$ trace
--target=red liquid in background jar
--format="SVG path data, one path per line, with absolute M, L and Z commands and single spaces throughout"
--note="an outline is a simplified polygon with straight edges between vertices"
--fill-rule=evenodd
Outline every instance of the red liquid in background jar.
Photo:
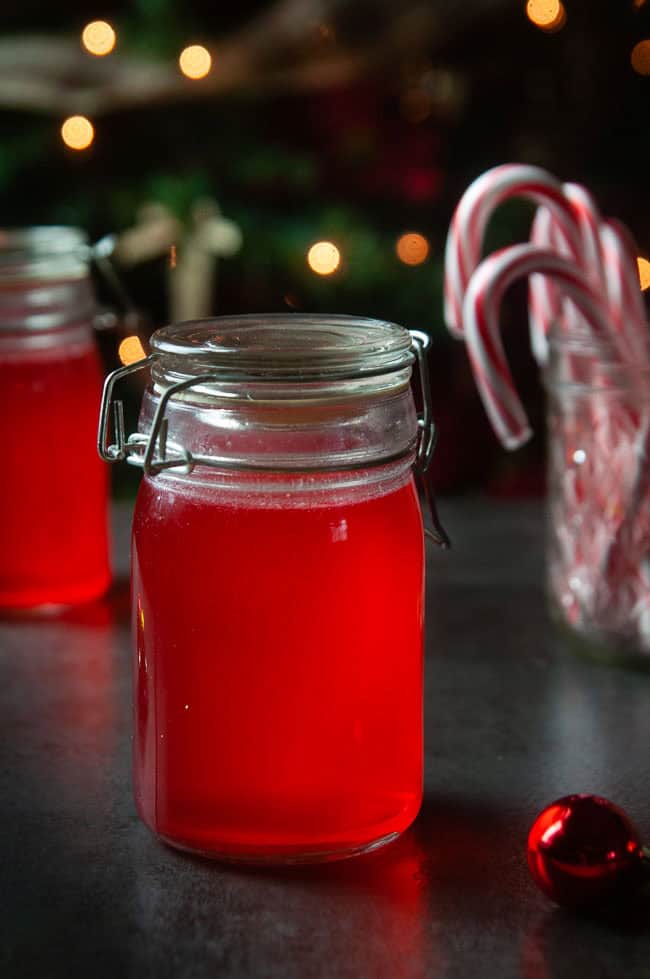
M 13 608 L 75 603 L 95 598 L 107 588 L 110 578 L 107 537 L 107 472 L 96 451 L 96 428 L 103 373 L 91 335 L 85 339 L 61 340 L 55 345 L 34 349 L 13 347 L 0 336 L 0 441 L 4 461 L 0 483 L 0 607 Z
M 166 477 L 142 481 L 134 521 L 133 558 L 134 631 L 136 636 L 134 774 L 136 801 L 142 819 L 167 841 L 202 853 L 252 859 L 326 858 L 357 850 L 408 827 L 420 808 L 422 784 L 422 709 L 423 539 L 419 504 L 411 479 L 384 494 L 352 503 L 351 490 L 338 506 L 333 490 L 312 494 L 308 503 L 290 506 L 281 492 L 268 497 L 225 494 L 217 488 Z

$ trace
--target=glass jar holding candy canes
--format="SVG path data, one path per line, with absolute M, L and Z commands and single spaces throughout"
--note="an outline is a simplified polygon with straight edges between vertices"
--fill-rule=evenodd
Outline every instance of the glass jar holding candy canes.
M 133 525 L 132 580 L 135 684 L 133 762 L 135 798 L 141 819 L 165 842 L 203 855 L 252 862 L 326 861 L 362 852 L 392 840 L 412 822 L 420 806 L 422 787 L 422 662 L 424 534 L 413 471 L 426 472 L 433 449 L 424 336 L 387 323 L 358 318 L 294 316 L 220 318 L 173 325 L 153 333 L 150 358 L 112 374 L 106 382 L 100 427 L 100 452 L 108 461 L 123 459 L 144 469 Z M 137 432 L 125 440 L 119 402 L 112 399 L 116 381 L 142 367 L 151 371 Z M 419 422 L 409 383 L 413 363 L 419 364 L 425 407 Z M 111 417 L 117 418 L 113 443 L 109 431 Z
M 477 385 L 496 433 L 507 448 L 515 449 L 532 435 L 507 363 L 499 327 L 499 309 L 504 292 L 516 279 L 529 278 L 531 346 L 543 372 L 548 398 L 549 461 L 547 569 L 553 615 L 580 640 L 580 649 L 615 660 L 650 664 L 650 334 L 636 270 L 637 249 L 627 229 L 615 220 L 602 218 L 591 195 L 580 185 L 561 183 L 540 168 L 508 164 L 484 173 L 468 188 L 457 207 L 448 235 L 445 268 L 445 316 L 451 332 L 466 341 Z M 512 246 L 481 260 L 482 238 L 494 208 L 510 197 L 523 197 L 539 205 L 533 224 L 530 244 Z
M 92 332 L 95 303 L 88 267 L 88 247 L 82 231 L 63 227 L 40 227 L 0 232 L 0 436 L 5 462 L 0 488 L 0 609 L 13 609 L 58 606 L 90 600 L 102 594 L 110 582 L 107 525 L 107 473 L 94 451 L 94 427 L 101 390 L 102 371 Z
M 559 325 L 551 334 L 549 362 L 543 374 L 547 395 L 548 453 L 548 500 L 547 567 L 549 593 L 555 617 L 583 641 L 585 651 L 606 658 L 625 659 L 650 658 L 650 364 L 647 351 L 636 363 L 626 363 L 612 350 L 607 354 L 590 336 L 575 329 L 567 336 Z

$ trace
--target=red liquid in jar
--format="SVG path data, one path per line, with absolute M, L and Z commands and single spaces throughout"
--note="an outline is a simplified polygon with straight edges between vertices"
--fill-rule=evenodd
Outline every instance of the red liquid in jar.
M 288 496 L 225 495 L 218 488 L 161 477 L 142 481 L 134 520 L 133 553 L 134 632 L 136 637 L 134 775 L 137 806 L 143 820 L 168 842 L 206 854 L 255 859 L 325 858 L 352 852 L 406 828 L 418 812 L 422 789 L 422 707 L 423 539 L 419 502 L 411 479 L 388 492 L 355 502 L 349 490 L 341 503 L 330 489 L 290 506 Z
M 0 481 L 0 607 L 13 608 L 75 603 L 95 598 L 105 590 L 110 580 L 107 532 L 107 472 L 96 451 L 96 428 L 103 373 L 90 331 L 84 339 L 60 339 L 48 346 L 32 347 L 0 339 L 0 443 L 5 462 Z

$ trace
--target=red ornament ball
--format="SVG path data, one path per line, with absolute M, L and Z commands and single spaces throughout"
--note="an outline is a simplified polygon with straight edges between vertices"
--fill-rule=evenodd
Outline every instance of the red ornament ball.
M 643 878 L 642 849 L 638 834 L 625 813 L 606 799 L 591 795 L 577 794 L 561 798 L 544 809 L 534 822 L 528 837 L 528 864 L 533 878 L 542 891 L 557 904 L 575 908 L 598 905 L 637 886 Z

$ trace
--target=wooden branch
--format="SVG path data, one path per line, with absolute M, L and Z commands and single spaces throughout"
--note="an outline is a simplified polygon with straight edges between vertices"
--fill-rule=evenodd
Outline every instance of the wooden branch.
M 248 92 L 260 99 L 280 92 L 317 90 L 346 84 L 394 62 L 395 58 L 444 43 L 470 23 L 475 27 L 478 13 L 489 14 L 508 5 L 508 0 L 476 0 L 462 4 L 423 0 L 402 6 L 391 0 L 378 0 L 364 5 L 366 18 L 373 18 L 370 42 L 351 45 L 335 39 L 337 19 L 358 16 L 357 0 L 279 0 L 238 34 L 210 45 L 214 61 L 208 77 L 194 82 L 182 76 L 176 62 L 164 62 L 118 53 L 100 59 L 83 52 L 78 39 L 36 36 L 0 38 L 0 107 L 54 114 L 58 116 L 80 113 L 94 118 L 119 109 L 224 96 L 237 92 Z

